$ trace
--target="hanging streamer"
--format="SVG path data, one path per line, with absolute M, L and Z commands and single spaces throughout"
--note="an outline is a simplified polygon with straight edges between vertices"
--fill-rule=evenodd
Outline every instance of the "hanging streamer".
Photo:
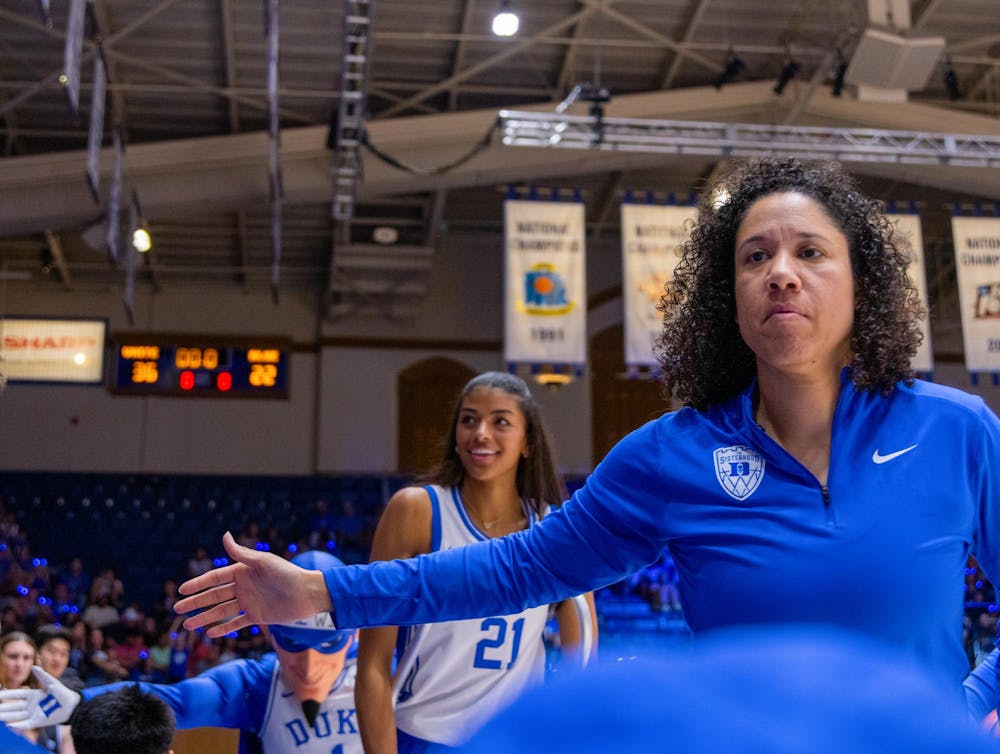
M 52 28 L 53 25 L 50 8 L 50 0 L 37 0 L 37 5 L 40 17 L 44 25 L 48 28 Z
M 898 231 L 910 241 L 913 257 L 908 272 L 911 280 L 918 291 L 920 302 L 926 311 L 928 302 L 924 253 L 920 217 L 916 214 L 888 214 L 889 219 L 896 224 Z M 920 322 L 923 340 L 911 362 L 911 367 L 916 373 L 931 374 L 934 368 L 931 335 L 928 317 L 924 317 Z
M 107 242 L 110 264 L 117 265 L 119 256 L 120 226 L 120 201 L 122 178 L 122 146 L 121 131 L 119 126 L 113 127 L 112 166 L 108 200 L 107 221 Z
M 980 217 L 952 217 L 952 225 L 966 367 L 969 372 L 1000 372 L 1000 218 Z
M 99 183 L 100 179 L 100 154 L 103 138 L 106 86 L 106 70 L 102 54 L 97 54 L 94 61 L 93 86 L 88 137 L 87 168 L 87 177 L 90 190 L 95 203 L 100 203 Z
M 269 142 L 269 181 L 272 216 L 271 238 L 272 244 L 272 292 L 276 300 L 280 279 L 280 272 L 282 237 L 282 210 L 283 190 L 280 159 L 280 132 L 278 106 L 278 69 L 279 47 L 278 0 L 265 0 L 265 32 L 267 37 L 268 63 Z
M 64 66 L 63 75 L 60 80 L 64 87 L 73 114 L 77 115 L 79 111 L 79 100 L 81 69 L 81 62 L 86 0 L 70 0 L 67 21 L 67 29 L 64 50 Z
M 130 210 L 128 240 L 125 246 L 126 253 L 125 266 L 125 276 L 123 300 L 130 323 L 134 323 L 134 306 L 136 270 L 139 253 L 134 244 L 135 233 L 139 226 L 140 211 L 137 193 L 133 189 Z
M 505 320 L 504 359 L 509 363 L 564 365 L 583 365 L 586 360 L 586 270 L 584 207 L 580 201 L 563 202 L 509 200 L 504 202 L 506 259 L 505 272 Z
M 632 370 L 643 367 L 656 369 L 657 361 L 652 349 L 662 330 L 662 316 L 657 308 L 664 293 L 666 283 L 671 280 L 678 260 L 678 246 L 688 238 L 690 221 L 695 219 L 697 212 L 696 207 L 661 206 L 623 202 L 621 206 L 625 364 Z

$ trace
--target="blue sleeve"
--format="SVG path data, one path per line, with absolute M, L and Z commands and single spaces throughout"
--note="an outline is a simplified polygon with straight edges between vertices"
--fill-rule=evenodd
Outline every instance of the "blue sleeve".
M 124 682 L 85 689 L 83 693 L 84 699 L 134 684 L 145 692 L 161 697 L 174 711 L 178 729 L 184 729 L 207 726 L 245 730 L 257 733 L 262 722 L 273 670 L 276 660 L 275 655 L 268 655 L 262 661 L 236 660 L 216 666 L 196 677 L 187 679 L 174 684 L 156 684 Z
M 635 431 L 616 446 L 571 499 L 536 525 L 514 535 L 408 559 L 329 569 L 323 572 L 339 627 L 355 627 L 416 624 L 515 613 L 530 606 L 551 603 L 616 582 L 629 573 L 656 560 L 665 545 L 663 506 L 664 493 L 658 462 L 663 423 L 655 421 Z
M 971 716 L 977 723 L 982 721 L 996 706 L 997 688 L 997 662 L 1000 650 L 995 649 L 964 679 L 963 684 L 967 707 Z
M 974 462 L 979 471 L 978 506 L 978 517 L 971 547 L 972 553 L 986 577 L 996 586 L 1000 577 L 1000 473 L 996 468 L 1000 452 L 1000 420 L 984 403 L 982 407 L 983 421 L 983 440 Z M 993 690 L 987 711 L 1000 706 L 1000 686 L 993 679 L 988 687 Z M 990 672 L 995 675 L 997 651 L 993 651 L 987 659 L 993 658 Z M 995 642 L 1000 647 L 1000 636 Z
M 0 751 L 4 754 L 44 754 L 45 750 L 32 744 L 25 738 L 12 731 L 4 724 L 0 722 Z

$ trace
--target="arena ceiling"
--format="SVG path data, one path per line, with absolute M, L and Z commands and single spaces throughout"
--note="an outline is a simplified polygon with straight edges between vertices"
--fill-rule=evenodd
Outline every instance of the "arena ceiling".
M 279 9 L 281 157 L 284 187 L 280 284 L 362 296 L 377 309 L 379 287 L 366 279 L 400 271 L 417 279 L 433 261 L 433 247 L 448 232 L 500 234 L 503 196 L 511 184 L 577 188 L 585 197 L 590 235 L 616 235 L 620 200 L 627 190 L 687 195 L 726 165 L 722 155 L 674 155 L 504 147 L 495 133 L 486 149 L 451 170 L 441 170 L 481 142 L 502 107 L 552 111 L 578 83 L 608 89 L 607 116 L 845 127 L 1000 135 L 1000 11 L 991 0 L 512 0 L 522 19 L 518 36 L 499 40 L 488 27 L 500 0 L 298 0 Z M 154 238 L 153 252 L 143 258 L 139 283 L 164 288 L 208 280 L 262 288 L 272 284 L 271 208 L 269 204 L 267 54 L 263 0 L 93 0 L 83 51 L 81 113 L 74 119 L 61 84 L 67 2 L 52 2 L 52 26 L 43 23 L 37 0 L 4 0 L 0 15 L 0 273 L 6 281 L 72 291 L 120 283 L 122 270 L 109 262 L 100 235 L 107 197 L 95 203 L 84 181 L 92 64 L 99 44 L 109 67 L 103 166 L 106 187 L 112 122 L 119 123 L 126 147 L 123 167 L 126 192 L 134 190 Z M 869 191 L 886 199 L 916 203 L 924 217 L 932 303 L 949 319 L 954 282 L 947 217 L 952 202 L 1000 202 L 1000 170 L 984 168 L 852 163 Z M 830 92 L 837 62 L 850 59 L 878 3 L 910 14 L 910 28 L 899 35 L 944 37 L 945 50 L 924 86 L 896 105 L 859 100 L 849 86 L 839 98 Z M 334 153 L 326 144 L 343 86 L 346 14 L 368 7 L 373 18 L 365 60 L 368 139 L 376 148 L 418 171 L 404 171 L 362 149 L 363 170 L 350 222 L 331 219 Z M 745 64 L 736 79 L 717 89 L 713 84 L 734 54 Z M 774 82 L 790 58 L 800 64 L 799 74 L 777 95 Z M 377 228 L 393 228 L 398 240 L 385 246 L 374 243 Z M 944 78 L 950 66 L 959 91 L 949 91 Z M 569 111 L 586 114 L 586 102 Z

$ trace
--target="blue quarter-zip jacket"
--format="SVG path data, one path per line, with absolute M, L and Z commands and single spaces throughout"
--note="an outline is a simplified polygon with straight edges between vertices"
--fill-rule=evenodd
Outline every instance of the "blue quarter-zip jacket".
M 930 383 L 900 384 L 887 396 L 855 390 L 845 372 L 833 422 L 831 459 L 826 487 L 763 431 L 753 419 L 754 384 L 733 399 L 700 412 L 687 408 L 650 422 L 619 442 L 573 498 L 535 527 L 511 536 L 412 559 L 326 570 L 324 574 L 338 625 L 346 627 L 411 624 L 509 613 L 604 586 L 654 561 L 667 546 L 678 568 L 683 611 L 695 635 L 716 628 L 751 624 L 808 623 L 853 629 L 890 643 L 895 651 L 945 678 L 958 695 L 969 665 L 962 647 L 963 571 L 968 554 L 974 554 L 987 576 L 1000 573 L 1000 422 L 978 397 Z

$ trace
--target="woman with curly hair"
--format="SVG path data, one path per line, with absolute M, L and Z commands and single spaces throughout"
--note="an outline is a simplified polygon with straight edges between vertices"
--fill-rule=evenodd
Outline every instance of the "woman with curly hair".
M 418 623 L 503 613 L 601 587 L 653 561 L 668 547 L 678 569 L 683 612 L 694 634 L 741 624 L 814 624 L 852 629 L 892 645 L 886 650 L 920 662 L 958 695 L 969 667 L 962 645 L 963 568 L 971 552 L 988 574 L 1000 575 L 1000 422 L 979 397 L 913 379 L 908 363 L 918 344 L 919 305 L 907 276 L 908 254 L 877 203 L 864 197 L 837 164 L 815 165 L 791 159 L 760 159 L 739 169 L 706 194 L 666 300 L 660 354 L 666 387 L 688 405 L 644 425 L 617 444 L 572 499 L 536 527 L 517 535 L 419 558 L 303 575 L 277 557 L 224 544 L 236 562 L 183 584 L 178 611 L 209 608 L 185 621 L 189 629 L 210 625 L 209 636 L 331 609 L 342 626 Z

